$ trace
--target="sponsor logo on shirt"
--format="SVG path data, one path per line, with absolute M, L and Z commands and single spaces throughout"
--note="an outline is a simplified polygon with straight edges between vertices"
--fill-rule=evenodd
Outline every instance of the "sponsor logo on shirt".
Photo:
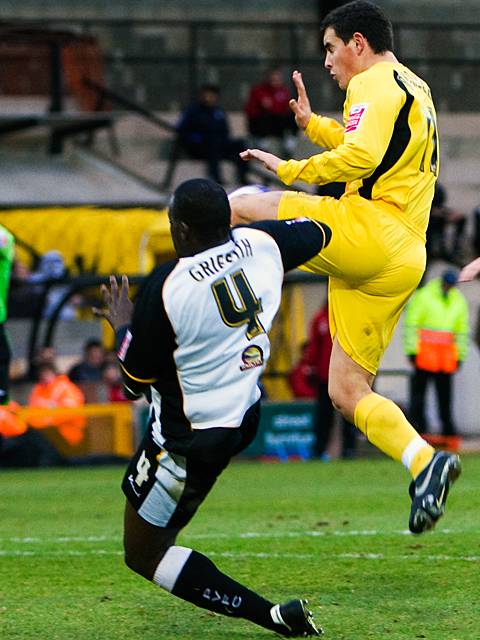
M 345 133 L 351 133 L 356 131 L 359 127 L 362 119 L 368 108 L 368 104 L 357 104 L 351 106 L 348 118 L 345 128 Z
M 119 349 L 117 355 L 120 361 L 124 361 L 126 354 L 132 338 L 132 334 L 128 329 L 127 331 Z
M 241 356 L 244 364 L 240 366 L 240 370 L 243 371 L 257 367 L 261 366 L 264 362 L 263 354 L 263 350 L 257 345 L 251 345 L 244 350 Z
M 311 222 L 311 219 L 304 217 L 298 217 L 298 218 L 287 220 L 284 222 L 288 225 L 291 225 L 299 223 L 307 222 Z

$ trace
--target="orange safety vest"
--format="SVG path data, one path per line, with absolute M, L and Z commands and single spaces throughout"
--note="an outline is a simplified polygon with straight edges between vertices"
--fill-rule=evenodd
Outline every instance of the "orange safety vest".
M 6 437 L 6 438 L 19 436 L 23 434 L 27 431 L 27 424 L 16 414 L 20 406 L 15 402 L 11 401 L 6 405 L 0 407 L 0 435 Z
M 449 331 L 441 331 L 425 329 L 418 330 L 418 349 L 416 357 L 416 366 L 420 369 L 427 371 L 434 372 L 452 373 L 456 371 L 458 363 L 458 356 L 454 333 Z
M 58 375 L 51 383 L 39 383 L 33 387 L 29 400 L 29 406 L 34 407 L 52 408 L 56 407 L 71 408 L 84 406 L 85 400 L 82 391 L 64 375 Z M 84 416 L 67 416 L 58 411 L 50 414 L 46 412 L 42 415 L 29 417 L 29 424 L 35 428 L 56 427 L 60 433 L 69 444 L 76 445 L 83 439 L 86 425 L 86 420 Z

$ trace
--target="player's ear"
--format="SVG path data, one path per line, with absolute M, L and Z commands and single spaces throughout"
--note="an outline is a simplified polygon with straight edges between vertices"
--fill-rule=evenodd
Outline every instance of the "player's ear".
M 368 42 L 361 32 L 355 32 L 352 37 L 353 42 L 357 55 L 359 55 L 364 51 L 366 46 Z
M 189 225 L 183 221 L 178 222 L 178 231 L 180 238 L 184 241 L 185 241 L 189 239 L 191 235 L 191 231 Z

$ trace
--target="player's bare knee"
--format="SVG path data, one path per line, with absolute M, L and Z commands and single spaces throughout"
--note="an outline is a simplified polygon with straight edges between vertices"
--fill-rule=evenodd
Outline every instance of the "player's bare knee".
M 250 222 L 250 220 L 244 209 L 245 199 L 246 201 L 247 196 L 238 195 L 230 199 L 231 215 L 231 225 L 234 226 Z
M 124 553 L 124 562 L 128 568 L 142 576 L 148 580 L 152 580 L 156 569 L 168 549 L 171 545 L 167 544 L 166 546 L 152 552 L 141 547 L 130 549 L 125 548 Z
M 332 385 L 329 384 L 328 392 L 333 405 L 336 410 L 342 414 L 346 419 L 350 420 L 352 415 L 352 404 L 351 399 L 353 394 L 346 384 L 338 385 L 340 384 Z

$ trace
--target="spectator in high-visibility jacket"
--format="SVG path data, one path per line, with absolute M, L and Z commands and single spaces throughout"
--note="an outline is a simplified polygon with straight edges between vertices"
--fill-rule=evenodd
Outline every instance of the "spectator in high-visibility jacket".
M 85 402 L 83 393 L 66 375 L 58 374 L 54 365 L 45 362 L 38 369 L 38 382 L 33 388 L 30 395 L 28 405 L 31 407 L 48 408 L 62 408 L 69 409 L 83 406 Z M 45 414 L 29 417 L 29 424 L 35 428 L 56 427 L 58 431 L 69 444 L 74 446 L 80 443 L 84 436 L 86 421 L 84 416 L 64 414 L 60 412 L 49 413 L 45 412 Z
M 406 309 L 404 331 L 404 349 L 415 369 L 410 382 L 410 419 L 417 429 L 424 433 L 429 431 L 425 413 L 425 393 L 430 380 L 434 381 L 443 436 L 457 435 L 452 415 L 452 386 L 453 376 L 466 357 L 468 352 L 469 316 L 467 301 L 457 287 L 458 275 L 454 270 L 446 270 L 441 277 L 429 282 L 415 293 Z
M 16 437 L 22 435 L 26 432 L 28 427 L 24 420 L 17 415 L 17 413 L 20 407 L 17 402 L 11 401 L 6 405 L 0 405 L 0 438 L 7 438 Z
M 23 418 L 18 415 L 21 408 L 16 402 L 11 401 L 6 405 L 0 405 L 0 468 L 56 466 L 65 464 L 65 460 L 49 441 L 37 430 L 29 427 Z

